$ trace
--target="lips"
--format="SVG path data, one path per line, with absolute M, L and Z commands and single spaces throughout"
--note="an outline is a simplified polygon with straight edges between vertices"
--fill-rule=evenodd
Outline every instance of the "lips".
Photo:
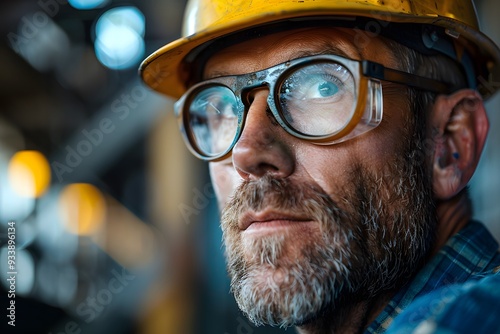
M 248 212 L 243 215 L 240 220 L 238 224 L 239 229 L 243 231 L 256 224 L 269 225 L 284 225 L 296 223 L 310 222 L 311 220 L 308 218 L 295 215 L 288 213 L 283 213 L 272 211 L 265 210 L 257 213 L 253 212 Z

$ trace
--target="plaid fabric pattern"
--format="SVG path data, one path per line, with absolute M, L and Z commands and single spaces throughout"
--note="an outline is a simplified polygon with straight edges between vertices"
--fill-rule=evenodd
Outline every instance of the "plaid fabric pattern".
M 381 333 L 433 333 L 437 334 L 462 333 L 500 333 L 500 273 L 500 256 L 498 244 L 482 223 L 472 221 L 465 228 L 450 239 L 447 243 L 420 271 L 408 284 L 399 291 L 375 320 L 366 330 L 364 334 Z M 484 327 L 482 331 L 478 330 L 480 324 Z

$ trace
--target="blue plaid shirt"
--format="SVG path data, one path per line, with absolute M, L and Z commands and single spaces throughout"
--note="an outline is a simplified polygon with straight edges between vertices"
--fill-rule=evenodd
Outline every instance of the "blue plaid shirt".
M 492 236 L 483 225 L 477 222 L 470 222 L 465 228 L 450 239 L 447 243 L 420 271 L 405 287 L 398 292 L 376 319 L 364 333 L 384 333 L 388 334 L 403 333 L 414 333 L 418 334 L 431 333 L 440 334 L 463 333 L 500 333 L 500 256 L 498 244 Z

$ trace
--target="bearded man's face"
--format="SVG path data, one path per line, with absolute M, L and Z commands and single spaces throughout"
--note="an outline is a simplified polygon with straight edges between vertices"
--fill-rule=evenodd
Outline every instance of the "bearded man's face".
M 435 221 L 429 168 L 420 153 L 424 135 L 414 123 L 407 100 L 400 87 L 384 86 L 384 117 L 381 125 L 366 134 L 336 145 L 319 146 L 289 135 L 273 120 L 267 109 L 267 89 L 261 89 L 253 94 L 241 137 L 227 160 L 210 164 L 211 174 L 222 213 L 222 226 L 232 290 L 241 309 L 254 323 L 287 326 L 304 324 L 326 312 L 334 312 L 359 301 L 371 298 L 400 285 L 415 272 L 432 244 Z M 397 63 L 382 40 L 374 38 L 369 46 L 361 50 L 353 43 L 353 32 L 347 29 L 318 28 L 281 32 L 234 45 L 218 52 L 210 58 L 205 67 L 205 77 L 254 72 L 304 55 L 326 53 L 335 50 L 352 59 L 369 59 L 397 69 Z

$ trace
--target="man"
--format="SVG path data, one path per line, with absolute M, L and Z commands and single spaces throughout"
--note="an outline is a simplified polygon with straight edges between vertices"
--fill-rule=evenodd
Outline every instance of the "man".
M 499 245 L 480 223 L 471 221 L 471 207 L 466 188 L 478 162 L 489 127 L 482 99 L 494 93 L 493 89 L 480 84 L 484 78 L 499 79 L 500 50 L 479 31 L 471 0 L 437 1 L 306 1 L 256 0 L 247 2 L 194 0 L 188 4 L 186 15 L 186 37 L 163 47 L 141 65 L 143 80 L 153 88 L 179 100 L 175 106 L 188 147 L 197 156 L 208 161 L 222 216 L 222 226 L 232 290 L 242 311 L 257 325 L 296 326 L 299 333 L 325 333 L 440 332 L 498 332 L 500 309 Z

